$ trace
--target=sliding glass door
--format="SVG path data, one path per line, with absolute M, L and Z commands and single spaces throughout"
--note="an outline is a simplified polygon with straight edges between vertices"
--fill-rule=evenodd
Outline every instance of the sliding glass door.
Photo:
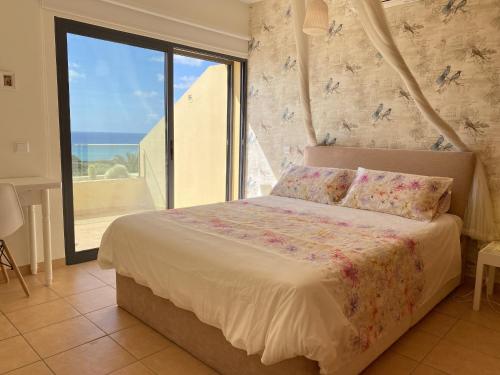
M 235 63 L 239 67 L 243 65 L 231 58 L 175 45 L 162 41 L 85 24 L 56 18 L 56 42 L 58 77 L 66 257 L 69 264 L 96 258 L 102 235 L 112 221 L 123 215 L 145 211 L 220 202 L 239 196 L 239 181 L 243 180 L 242 168 L 235 168 L 235 159 L 240 160 L 240 139 L 235 139 L 233 134 L 243 134 L 241 112 L 235 113 L 233 103 L 236 96 L 233 85 Z M 238 90 L 244 90 L 244 85 L 238 84 Z
M 157 51 L 69 33 L 67 37 L 70 111 L 70 124 L 75 252 L 98 248 L 103 232 L 113 220 L 120 216 L 151 209 L 167 207 L 166 195 L 165 102 L 164 89 L 165 53 Z

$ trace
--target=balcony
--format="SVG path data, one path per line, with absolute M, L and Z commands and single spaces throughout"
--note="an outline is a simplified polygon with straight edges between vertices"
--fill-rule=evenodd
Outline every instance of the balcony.
M 73 205 L 75 221 L 75 247 L 77 251 L 98 247 L 103 233 L 112 221 L 123 215 L 162 208 L 166 207 L 165 192 L 165 166 L 159 161 L 150 154 L 155 152 L 154 146 L 156 142 L 148 141 L 148 134 L 140 144 L 85 144 L 73 145 Z

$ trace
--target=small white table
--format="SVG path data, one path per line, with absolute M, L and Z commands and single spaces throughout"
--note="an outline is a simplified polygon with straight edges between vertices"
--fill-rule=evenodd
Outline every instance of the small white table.
M 495 278 L 495 271 L 496 267 L 500 267 L 500 242 L 496 241 L 497 242 L 492 242 L 482 249 L 479 253 L 477 264 L 473 308 L 474 311 L 478 311 L 480 306 L 482 288 L 483 278 L 483 269 L 486 264 L 488 266 L 487 289 L 487 294 L 490 295 L 493 293 Z
M 42 177 L 25 177 L 23 178 L 0 179 L 0 183 L 8 183 L 13 184 L 19 196 L 21 206 L 28 207 L 28 223 L 30 231 L 30 266 L 32 275 L 37 273 L 37 249 L 36 232 L 35 205 L 42 205 L 43 229 L 44 261 L 45 273 L 45 283 L 48 287 L 52 281 L 52 263 L 50 207 L 49 189 L 61 189 L 61 182 L 56 180 Z

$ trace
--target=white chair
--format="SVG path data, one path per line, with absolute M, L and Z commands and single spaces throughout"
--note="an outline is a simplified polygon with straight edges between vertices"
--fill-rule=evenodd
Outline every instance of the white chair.
M 28 298 L 30 294 L 28 288 L 24 279 L 20 272 L 18 267 L 13 257 L 8 248 L 4 238 L 16 232 L 24 223 L 24 219 L 22 210 L 17 193 L 13 185 L 9 184 L 0 184 L 0 263 L 4 277 L 7 283 L 9 282 L 9 278 L 6 267 L 13 269 L 25 293 Z

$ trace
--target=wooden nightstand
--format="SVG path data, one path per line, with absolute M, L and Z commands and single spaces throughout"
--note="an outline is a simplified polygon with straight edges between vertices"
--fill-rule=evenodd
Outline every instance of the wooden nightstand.
M 495 279 L 495 271 L 496 267 L 500 267 L 500 241 L 496 241 L 490 243 L 479 252 L 476 273 L 476 279 L 474 295 L 473 310 L 478 312 L 480 305 L 482 288 L 483 272 L 484 266 L 488 265 L 487 291 L 487 295 L 492 295 L 493 291 Z

